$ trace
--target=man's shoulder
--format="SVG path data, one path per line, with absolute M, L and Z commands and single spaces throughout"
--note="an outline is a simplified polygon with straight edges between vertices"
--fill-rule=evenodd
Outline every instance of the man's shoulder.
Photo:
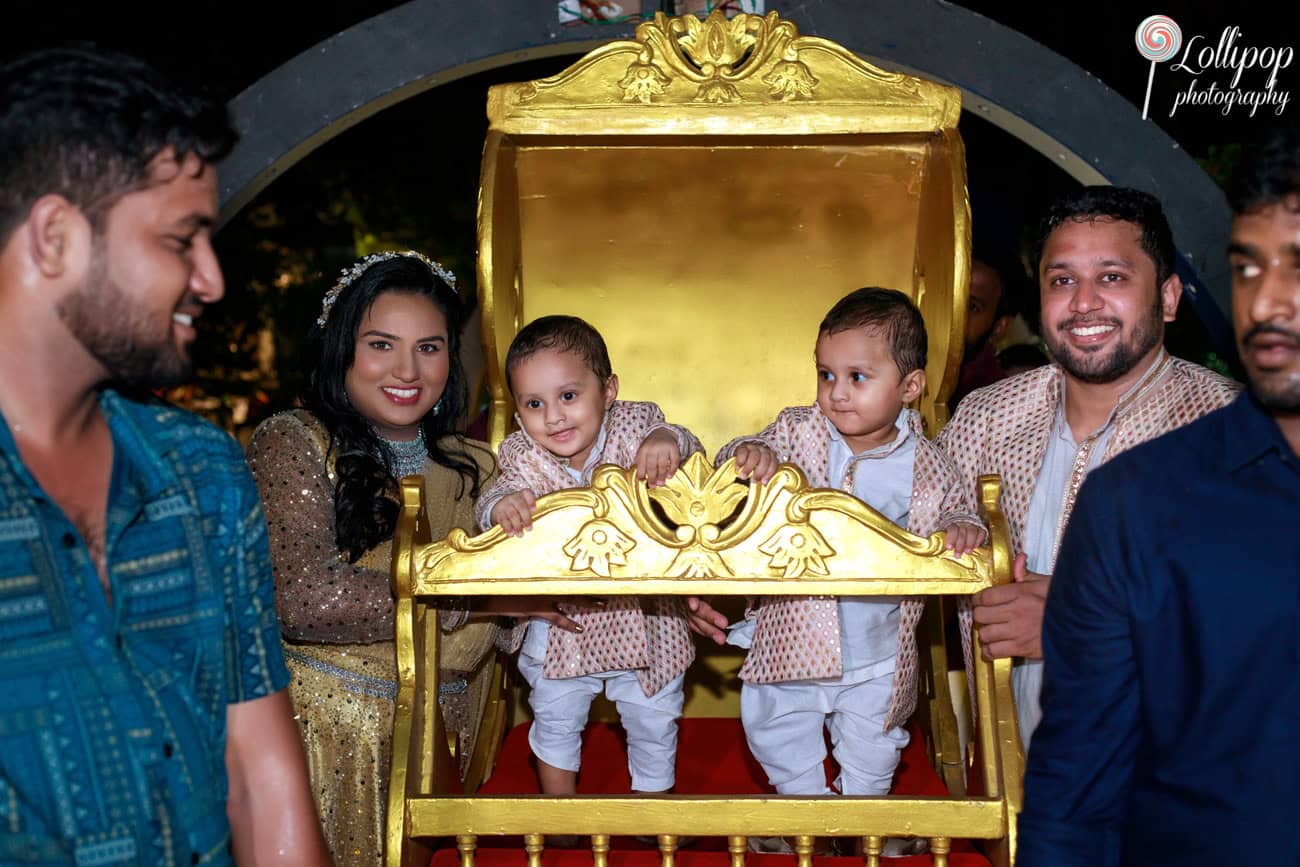
M 1230 410 L 1231 399 L 1211 411 L 1177 428 L 1139 444 L 1116 455 L 1088 474 L 1090 482 L 1095 475 L 1104 484 L 1121 484 L 1156 490 L 1166 490 L 1168 483 L 1183 479 L 1206 468 L 1224 451 L 1230 431 L 1226 420 Z
M 1010 438 L 1024 437 L 1026 429 L 1041 430 L 1054 412 L 1060 393 L 1061 373 L 1055 365 L 1044 365 L 971 392 L 960 403 L 956 412 L 935 438 L 939 446 L 961 463 L 977 455 L 995 451 Z
M 227 431 L 187 410 L 166 403 L 135 400 L 116 393 L 105 394 L 105 401 L 110 404 L 112 412 L 121 414 L 129 419 L 144 441 L 158 452 L 173 451 L 187 457 L 207 456 L 234 460 L 243 465 L 243 452 L 238 443 Z
M 1179 358 L 1171 358 L 1166 380 L 1166 388 L 1181 392 L 1190 398 L 1209 405 L 1210 409 L 1224 406 L 1231 402 L 1242 389 L 1241 384 L 1198 364 Z
M 962 399 L 952 421 L 964 418 L 995 416 L 1012 413 L 1027 402 L 1039 402 L 1059 384 L 1059 370 L 1053 365 L 1044 365 L 973 391 Z

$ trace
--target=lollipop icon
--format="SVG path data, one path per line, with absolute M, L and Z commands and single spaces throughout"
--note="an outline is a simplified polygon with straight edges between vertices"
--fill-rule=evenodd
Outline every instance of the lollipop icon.
M 1181 45 L 1182 39 L 1181 30 L 1173 19 L 1164 15 L 1151 15 L 1142 21 L 1135 34 L 1135 40 L 1139 53 L 1151 63 L 1142 117 L 1147 120 L 1149 102 L 1156 64 L 1168 60 L 1176 54 Z

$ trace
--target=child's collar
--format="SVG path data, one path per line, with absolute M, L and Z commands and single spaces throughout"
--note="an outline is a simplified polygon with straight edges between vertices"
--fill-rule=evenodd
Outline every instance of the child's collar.
M 886 453 L 891 452 L 900 447 L 913 435 L 920 436 L 922 431 L 920 413 L 905 406 L 900 411 L 894 422 L 895 429 L 899 432 L 890 442 L 869 451 L 873 452 L 882 451 Z M 831 421 L 820 409 L 819 405 L 814 403 L 813 408 L 817 416 L 821 418 L 830 439 L 844 444 L 848 448 L 843 436 Z
M 605 410 L 597 436 L 590 451 L 585 465 L 578 469 L 584 473 L 588 467 L 595 466 L 592 461 L 599 458 L 605 450 L 607 438 L 608 422 L 613 403 Z M 536 442 L 525 428 L 519 415 L 515 411 L 514 418 L 518 431 L 533 448 L 544 455 L 558 466 L 565 468 L 571 468 L 569 458 L 561 458 Z

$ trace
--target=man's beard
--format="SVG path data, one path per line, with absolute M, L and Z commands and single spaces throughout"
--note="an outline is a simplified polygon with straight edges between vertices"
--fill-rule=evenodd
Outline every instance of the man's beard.
M 1289 413 L 1300 412 L 1300 372 L 1262 371 L 1253 371 L 1247 362 L 1247 370 L 1251 393 L 1260 404 L 1270 409 Z M 1269 324 L 1261 324 L 1255 326 L 1242 336 L 1241 345 L 1244 349 L 1254 336 L 1262 334 L 1281 335 L 1300 343 L 1300 334 Z M 1248 357 L 1247 353 L 1243 352 L 1243 358 Z
M 1117 319 L 1105 318 L 1072 317 L 1055 330 L 1044 329 L 1044 339 L 1054 359 L 1066 373 L 1083 382 L 1097 384 L 1113 382 L 1129 372 L 1154 348 L 1161 343 L 1163 336 L 1163 308 L 1158 292 L 1156 302 L 1145 317 L 1136 324 L 1131 337 L 1126 340 L 1122 339 L 1108 352 L 1075 352 L 1060 335 L 1069 328 L 1084 325 L 1112 324 L 1121 329 L 1123 324 Z
M 109 372 L 114 381 L 131 386 L 149 388 L 174 386 L 190 378 L 191 362 L 173 343 L 170 317 L 160 327 L 158 311 L 149 309 L 128 295 L 108 276 L 107 254 L 97 247 L 87 280 L 80 289 L 58 305 L 59 315 L 71 333 Z

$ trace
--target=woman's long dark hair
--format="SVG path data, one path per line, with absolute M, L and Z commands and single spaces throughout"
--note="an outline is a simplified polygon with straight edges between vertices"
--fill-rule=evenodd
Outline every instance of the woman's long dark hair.
M 459 355 L 465 308 L 455 291 L 416 256 L 401 256 L 375 262 L 343 289 L 330 310 L 324 326 L 315 325 L 310 332 L 308 357 L 316 360 L 302 402 L 325 426 L 330 434 L 329 451 L 336 461 L 335 518 L 337 548 L 349 562 L 356 562 L 364 552 L 393 536 L 399 511 L 399 489 L 389 455 L 368 420 L 354 408 L 346 392 L 345 379 L 354 362 L 356 337 L 362 320 L 378 297 L 390 291 L 428 297 L 444 315 L 447 326 L 448 377 L 436 412 L 427 413 L 420 423 L 429 455 L 434 462 L 457 472 L 460 478 L 459 496 L 479 494 L 479 468 L 467 451 L 469 447 L 457 430 L 468 404 L 467 379 Z M 456 437 L 451 449 L 441 440 L 449 435 Z

